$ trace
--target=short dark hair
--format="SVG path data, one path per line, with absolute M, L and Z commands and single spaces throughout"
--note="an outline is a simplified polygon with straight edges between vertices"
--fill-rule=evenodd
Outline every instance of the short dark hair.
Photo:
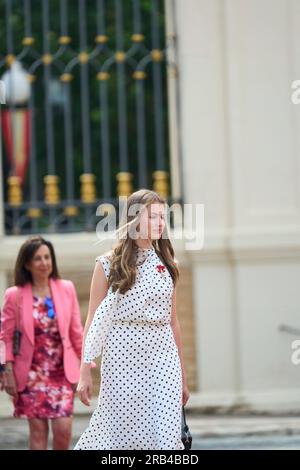
M 40 236 L 34 236 L 24 242 L 19 251 L 15 266 L 14 273 L 14 281 L 16 286 L 23 286 L 28 283 L 32 283 L 32 276 L 30 271 L 26 269 L 26 265 L 32 260 L 36 252 L 42 245 L 46 245 L 49 249 L 51 255 L 52 263 L 52 271 L 49 277 L 55 279 L 61 278 L 60 277 L 57 266 L 55 254 L 53 246 L 51 242 L 46 240 Z

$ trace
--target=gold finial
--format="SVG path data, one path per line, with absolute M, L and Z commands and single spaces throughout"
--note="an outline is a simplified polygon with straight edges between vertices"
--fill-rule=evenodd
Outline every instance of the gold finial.
M 87 52 L 83 51 L 79 53 L 78 58 L 79 62 L 82 64 L 87 63 L 89 59 L 89 56 Z
M 145 37 L 143 34 L 140 34 L 136 33 L 131 36 L 131 40 L 134 42 L 139 43 L 144 41 Z
M 151 52 L 151 56 L 153 61 L 156 62 L 161 62 L 163 59 L 163 54 L 161 50 L 157 49 L 153 49 Z
M 66 83 L 71 81 L 73 79 L 73 75 L 69 73 L 63 73 L 60 77 L 60 79 L 61 81 Z
M 116 62 L 120 63 L 124 62 L 126 58 L 126 54 L 122 51 L 117 51 L 115 54 L 115 56 Z
M 82 202 L 87 203 L 91 203 L 95 202 L 96 198 L 95 176 L 96 175 L 92 174 L 86 173 L 87 174 L 83 174 L 80 176 L 81 188 L 81 198 Z
M 78 215 L 78 208 L 75 206 L 66 206 L 64 209 L 64 215 L 69 216 L 67 217 L 72 217 Z
M 20 177 L 16 176 L 11 176 L 7 178 L 8 186 L 8 201 L 10 205 L 14 206 L 18 206 L 22 204 L 22 196 L 21 181 Z
M 45 65 L 49 65 L 52 61 L 52 55 L 48 53 L 47 53 L 42 56 L 42 60 Z
M 98 72 L 96 77 L 97 79 L 97 80 L 101 81 L 105 81 L 109 79 L 110 78 L 110 74 L 107 72 Z
M 27 80 L 31 83 L 32 83 L 36 80 L 36 76 L 32 74 L 27 74 Z
M 58 40 L 59 44 L 63 45 L 67 45 L 72 42 L 70 41 L 72 40 L 70 36 L 64 35 L 66 36 L 60 36 Z
M 117 192 L 118 196 L 129 196 L 132 192 L 133 190 L 131 180 L 133 175 L 131 173 L 127 172 L 121 172 L 117 173 L 116 178 L 118 182 L 117 187 Z
M 30 218 L 35 219 L 33 218 L 38 218 L 42 216 L 42 212 L 40 208 L 32 208 L 34 207 L 27 209 L 27 216 Z
M 27 36 L 29 37 L 24 37 L 22 43 L 25 46 L 29 46 L 33 45 L 35 41 L 33 37 L 31 37 Z
M 158 193 L 163 198 L 167 199 L 167 198 L 169 194 L 168 175 L 167 171 L 158 170 L 158 171 L 153 172 L 153 177 L 154 181 L 153 186 L 154 191 Z
M 108 41 L 108 37 L 109 36 L 101 34 L 103 35 L 97 35 L 95 38 L 95 42 L 99 44 L 103 44 L 107 42 Z
M 136 80 L 144 80 L 147 76 L 145 72 L 143 71 L 135 71 L 133 74 L 133 78 Z
M 44 177 L 45 189 L 45 202 L 50 205 L 54 205 L 58 203 L 60 199 L 60 194 L 58 184 L 59 179 L 58 176 L 54 175 L 47 175 Z
M 8 54 L 6 57 L 6 62 L 9 67 L 14 63 L 16 59 L 14 54 Z

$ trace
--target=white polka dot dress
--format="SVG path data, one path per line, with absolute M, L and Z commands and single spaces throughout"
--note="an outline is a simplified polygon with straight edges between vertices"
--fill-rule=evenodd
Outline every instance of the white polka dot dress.
M 136 247 L 137 272 L 135 284 L 124 294 L 114 293 L 110 289 L 96 311 L 87 335 L 84 350 L 84 362 L 88 363 L 102 354 L 101 369 L 101 381 L 98 405 L 91 418 L 89 425 L 75 446 L 75 450 L 176 450 L 184 449 L 181 438 L 182 377 L 179 355 L 170 324 L 173 287 L 172 279 L 166 267 L 164 267 L 154 248 L 144 249 Z M 97 259 L 102 262 L 106 276 L 109 276 L 110 262 L 108 256 L 101 256 Z

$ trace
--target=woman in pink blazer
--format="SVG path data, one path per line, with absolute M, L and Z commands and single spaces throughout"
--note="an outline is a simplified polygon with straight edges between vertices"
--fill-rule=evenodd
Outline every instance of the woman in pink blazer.
M 74 286 L 71 281 L 60 279 L 56 263 L 55 253 L 52 244 L 40 237 L 32 237 L 23 244 L 19 252 L 15 268 L 15 286 L 6 290 L 1 318 L 2 322 L 0 338 L 4 341 L 6 348 L 6 363 L 1 386 L 13 397 L 14 407 L 14 417 L 28 418 L 30 434 L 29 445 L 32 450 L 48 449 L 49 420 L 51 420 L 53 436 L 53 449 L 60 450 L 68 449 L 71 437 L 74 391 L 78 381 L 82 342 L 82 329 L 79 306 Z M 20 332 L 18 349 L 16 329 Z

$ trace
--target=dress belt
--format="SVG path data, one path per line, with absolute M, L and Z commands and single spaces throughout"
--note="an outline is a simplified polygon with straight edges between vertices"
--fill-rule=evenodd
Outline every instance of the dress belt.
M 169 322 L 154 322 L 142 320 L 113 320 L 112 323 L 116 325 L 120 324 L 129 325 L 136 325 L 155 326 L 165 326 L 169 325 Z

